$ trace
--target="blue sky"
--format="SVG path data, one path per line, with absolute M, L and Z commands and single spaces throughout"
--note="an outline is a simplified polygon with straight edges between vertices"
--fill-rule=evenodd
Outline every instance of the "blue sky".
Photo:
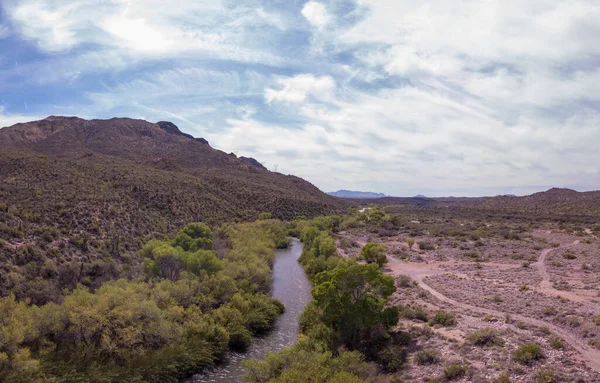
M 319 1 L 271 0 L 213 0 L 209 1 L 159 0 L 0 0 L 0 127 L 54 115 L 75 115 L 85 118 L 133 117 L 152 121 L 171 120 L 185 132 L 208 139 L 213 147 L 260 159 L 269 169 L 301 176 L 324 190 L 348 189 L 378 191 L 393 195 L 463 195 L 526 194 L 556 186 L 587 190 L 600 189 L 600 2 L 593 0 L 467 0 L 463 1 L 345 0 Z

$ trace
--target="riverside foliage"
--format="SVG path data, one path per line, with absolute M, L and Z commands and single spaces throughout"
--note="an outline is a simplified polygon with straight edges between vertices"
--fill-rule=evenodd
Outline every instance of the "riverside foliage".
M 271 284 L 270 274 L 274 260 L 274 249 L 289 243 L 282 223 L 277 220 L 262 220 L 252 223 L 224 225 L 215 235 L 206 225 L 199 223 L 189 224 L 173 238 L 151 240 L 139 252 L 144 259 L 143 265 L 145 277 L 134 281 L 122 279 L 106 283 L 94 291 L 82 286 L 65 295 L 61 303 L 49 303 L 41 306 L 33 305 L 27 300 L 17 300 L 13 294 L 0 300 L 0 382 L 174 382 L 186 375 L 212 365 L 221 358 L 228 348 L 243 350 L 250 344 L 253 335 L 269 331 L 284 308 L 280 302 L 268 295 Z M 222 249 L 215 251 L 213 240 L 218 240 Z
M 262 361 L 246 361 L 246 381 L 250 383 L 283 382 L 293 383 L 308 382 L 374 382 L 385 381 L 385 377 L 379 374 L 381 367 L 388 371 L 395 371 L 403 367 L 406 357 L 405 347 L 411 340 L 406 333 L 391 332 L 391 328 L 397 324 L 399 317 L 399 309 L 388 305 L 388 299 L 396 289 L 393 278 L 382 274 L 377 264 L 360 264 L 354 261 L 342 259 L 336 256 L 336 244 L 331 234 L 354 218 L 333 216 L 329 217 L 319 217 L 311 221 L 297 221 L 294 232 L 300 232 L 304 247 L 300 261 L 314 285 L 311 291 L 313 299 L 300 317 L 301 338 L 297 344 L 278 353 L 271 353 Z

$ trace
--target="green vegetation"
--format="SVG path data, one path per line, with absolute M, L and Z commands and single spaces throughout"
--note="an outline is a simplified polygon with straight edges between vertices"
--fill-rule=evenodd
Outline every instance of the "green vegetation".
M 302 340 L 295 345 L 278 353 L 269 353 L 263 362 L 246 362 L 246 368 L 245 381 L 249 383 L 283 382 L 290 383 L 302 383 L 307 382 L 322 383 L 349 383 L 376 382 L 377 367 L 366 362 L 363 355 L 356 351 L 345 351 L 336 356 L 329 351 L 320 351 L 311 346 L 308 340 Z
M 544 357 L 541 346 L 537 344 L 533 343 L 529 343 L 523 345 L 512 354 L 513 359 L 517 362 L 524 365 L 530 365 L 539 360 L 543 359 Z
M 276 245 L 286 234 L 281 221 L 265 220 L 254 223 L 226 225 L 216 233 L 219 241 L 227 243 L 219 254 L 213 250 L 213 233 L 206 225 L 199 223 L 188 224 L 173 239 L 151 240 L 140 250 L 146 274 L 145 280 L 129 281 L 123 279 L 106 283 L 93 292 L 83 285 L 66 295 L 60 304 L 50 303 L 41 306 L 31 305 L 27 300 L 18 301 L 13 294 L 0 300 L 0 381 L 21 382 L 116 382 L 175 382 L 181 377 L 213 364 L 220 359 L 228 347 L 243 350 L 250 344 L 253 335 L 268 332 L 283 309 L 282 304 L 268 295 L 270 287 L 270 273 Z
M 368 243 L 362 248 L 361 255 L 363 259 L 367 261 L 368 264 L 374 263 L 378 264 L 379 268 L 380 267 L 389 262 L 386 256 L 386 251 L 384 247 L 378 244 L 372 243 Z
M 510 383 L 510 378 L 508 374 L 504 373 L 501 374 L 493 380 L 493 383 Z
M 538 370 L 535 375 L 535 382 L 538 383 L 554 383 L 559 381 L 557 377 L 552 371 L 544 370 Z
M 414 354 L 414 362 L 419 365 L 430 365 L 440 363 L 441 359 L 439 351 L 432 349 L 424 349 L 426 350 L 419 351 Z
M 408 245 L 410 250 L 412 250 L 412 248 L 415 243 L 415 239 L 411 238 L 407 238 L 406 241 Z
M 315 285 L 311 291 L 313 299 L 300 317 L 300 327 L 303 334 L 299 343 L 291 348 L 268 356 L 264 361 L 247 361 L 246 382 L 377 382 L 375 362 L 391 373 L 400 369 L 406 364 L 407 353 L 405 347 L 411 340 L 406 333 L 394 333 L 389 330 L 398 323 L 399 308 L 387 306 L 388 299 L 395 290 L 394 279 L 383 274 L 376 264 L 359 264 L 351 260 L 343 260 L 335 256 L 336 248 L 331 235 L 347 222 L 338 217 L 320 217 L 310 221 L 296 221 L 294 231 L 301 227 L 301 239 L 305 243 L 300 261 Z M 369 219 L 383 221 L 385 216 L 375 215 Z
M 501 338 L 496 330 L 489 328 L 485 328 L 468 334 L 466 339 L 466 343 L 475 346 L 484 347 L 499 346 L 503 346 L 505 341 Z
M 448 327 L 455 326 L 456 324 L 456 320 L 454 315 L 443 310 L 440 310 L 435 313 L 434 317 L 430 320 L 429 324 L 432 326 L 437 325 Z
M 465 377 L 469 375 L 470 371 L 470 366 L 466 364 L 452 364 L 445 368 L 443 373 L 444 379 L 450 381 L 460 379 Z

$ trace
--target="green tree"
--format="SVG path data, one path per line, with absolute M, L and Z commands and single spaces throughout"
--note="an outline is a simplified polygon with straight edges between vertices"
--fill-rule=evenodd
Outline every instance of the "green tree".
M 382 274 L 376 265 L 362 265 L 352 261 L 342 263 L 332 270 L 317 274 L 314 287 L 311 292 L 313 297 L 314 313 L 319 316 L 318 320 L 331 330 L 332 339 L 329 339 L 332 350 L 336 350 L 340 346 L 345 346 L 352 350 L 356 349 L 361 350 L 368 348 L 371 342 L 377 342 L 381 337 L 386 335 L 389 328 L 397 324 L 399 312 L 397 307 L 385 307 L 387 300 L 395 290 L 394 281 L 392 277 Z
M 388 262 L 386 255 L 386 251 L 384 247 L 378 244 L 372 243 L 368 243 L 363 247 L 361 252 L 362 258 L 370 264 L 373 263 L 377 263 L 380 267 Z
M 258 215 L 258 219 L 259 221 L 268 220 L 272 218 L 272 214 L 269 212 L 263 212 Z

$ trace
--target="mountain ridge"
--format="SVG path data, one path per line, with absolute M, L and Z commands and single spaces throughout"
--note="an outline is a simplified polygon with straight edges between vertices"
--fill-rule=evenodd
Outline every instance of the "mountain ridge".
M 327 194 L 340 198 L 350 198 L 367 199 L 387 197 L 385 194 L 381 193 L 370 192 L 354 191 L 343 189 L 333 192 L 328 192 Z

